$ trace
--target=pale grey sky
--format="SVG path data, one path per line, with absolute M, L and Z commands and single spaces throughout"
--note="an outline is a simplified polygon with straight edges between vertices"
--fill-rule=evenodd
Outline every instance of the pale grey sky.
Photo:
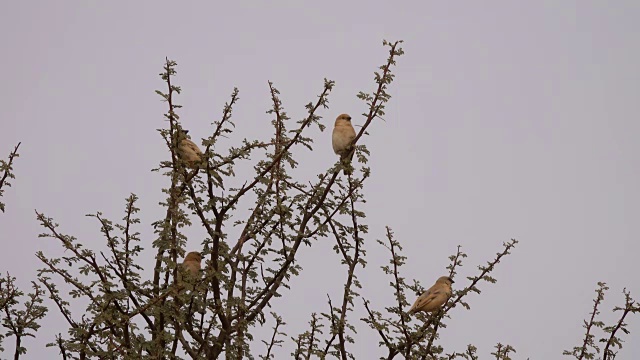
M 636 1 L 437 2 L 433 1 L 394 2 L 373 0 L 356 2 L 333 1 L 213 2 L 120 1 L 4 2 L 0 14 L 0 65 L 3 72 L 0 94 L 0 154 L 4 159 L 18 141 L 22 141 L 14 185 L 5 192 L 6 213 L 0 216 L 0 237 L 7 246 L 0 254 L 0 272 L 10 271 L 25 290 L 41 265 L 34 256 L 36 250 L 61 256 L 59 244 L 40 238 L 34 208 L 59 221 L 63 232 L 77 236 L 86 246 L 97 249 L 104 247 L 96 221 L 83 215 L 100 211 L 113 220 L 122 219 L 125 199 L 131 191 L 140 196 L 143 241 L 149 266 L 153 260 L 151 223 L 162 216 L 160 189 L 168 180 L 150 170 L 168 155 L 156 129 L 163 126 L 165 107 L 153 90 L 165 88 L 159 77 L 165 56 L 178 61 L 178 84 L 183 87 L 181 119 L 196 139 L 207 136 L 234 86 L 240 88 L 240 101 L 233 114 L 239 130 L 226 145 L 245 137 L 258 137 L 270 130 L 268 80 L 275 82 L 288 113 L 295 121 L 305 116 L 304 105 L 318 96 L 324 76 L 337 82 L 328 109 L 320 113 L 329 127 L 338 113 L 348 112 L 359 125 L 366 106 L 354 95 L 373 89 L 373 73 L 387 58 L 380 41 L 403 39 L 406 55 L 399 59 L 385 122 L 375 121 L 364 141 L 371 152 L 372 177 L 365 186 L 367 219 L 369 225 L 367 269 L 359 270 L 365 295 L 378 310 L 390 304 L 392 294 L 379 267 L 388 261 L 387 253 L 374 241 L 383 238 L 385 224 L 393 228 L 409 259 L 403 274 L 428 285 L 442 273 L 458 243 L 469 256 L 459 278 L 476 274 L 476 267 L 493 257 L 503 242 L 516 237 L 521 243 L 496 269 L 497 285 L 483 285 L 483 294 L 469 297 L 472 311 L 456 308 L 440 342 L 448 351 L 463 350 L 467 343 L 475 344 L 485 359 L 497 341 L 515 346 L 518 358 L 552 359 L 579 343 L 583 335 L 582 322 L 589 312 L 598 280 L 611 286 L 603 307 L 604 319 L 612 322 L 611 307 L 623 304 L 622 288 L 626 287 L 640 301 L 638 221 L 640 217 L 640 148 L 638 144 L 640 103 L 640 3 Z M 326 293 L 339 296 L 345 274 L 328 241 L 302 252 L 303 275 L 293 282 L 293 290 L 273 303 L 288 324 L 285 329 L 292 337 L 305 330 L 312 311 L 326 311 Z M 334 163 L 329 132 L 317 133 L 315 151 L 306 153 L 299 175 L 310 179 Z M 57 351 L 43 346 L 66 328 L 53 308 L 36 340 L 27 339 L 28 359 L 55 358 Z M 359 302 L 351 321 L 358 326 L 357 345 L 352 347 L 359 359 L 377 358 L 385 349 L 377 349 L 378 335 L 356 319 L 364 316 Z M 632 317 L 620 359 L 640 358 L 640 320 Z M 199 228 L 189 229 L 189 246 L 197 248 L 205 235 Z M 292 348 L 288 341 L 279 358 L 287 358 Z M 256 341 L 256 354 L 264 346 Z

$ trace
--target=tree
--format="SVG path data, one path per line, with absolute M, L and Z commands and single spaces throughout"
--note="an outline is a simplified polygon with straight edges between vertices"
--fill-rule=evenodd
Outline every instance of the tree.
M 518 243 L 514 238 L 504 244 L 495 257 L 466 280 L 456 277 L 467 255 L 458 246 L 446 271 L 459 285 L 440 312 L 408 316 L 409 299 L 425 290 L 417 280 L 407 281 L 401 271 L 406 259 L 401 245 L 387 226 L 385 240 L 377 242 L 389 251 L 390 263 L 381 267 L 388 278 L 395 301 L 382 309 L 375 299 L 364 299 L 359 293 L 358 270 L 364 268 L 369 229 L 359 205 L 365 201 L 362 191 L 372 171 L 366 166 L 369 154 L 363 138 L 370 124 L 384 115 L 397 58 L 402 55 L 401 41 L 384 43 L 390 55 L 374 76 L 376 87 L 372 93 L 359 92 L 358 97 L 366 103 L 365 122 L 353 142 L 353 151 L 362 167 L 353 175 L 341 176 L 344 166 L 353 166 L 339 161 L 311 181 L 295 179 L 289 174 L 298 164 L 295 153 L 300 148 L 313 149 L 313 139 L 304 131 L 315 125 L 323 132 L 317 109 L 326 108 L 335 82 L 325 79 L 318 100 L 306 104 L 307 117 L 292 124 L 274 84 L 269 82 L 273 136 L 267 140 L 245 140 L 225 153 L 216 146 L 221 138 L 233 132 L 232 111 L 239 99 L 239 89 L 234 89 L 219 121 L 213 123 L 211 135 L 203 141 L 205 161 L 194 169 L 179 156 L 179 143 L 183 128 L 178 114 L 180 87 L 175 84 L 176 62 L 166 59 L 162 76 L 168 90 L 156 91 L 168 105 L 165 128 L 158 129 L 171 155 L 156 168 L 169 178 L 164 217 L 153 223 L 156 237 L 151 246 L 156 250 L 153 272 L 136 265 L 143 249 L 138 226 L 137 196 L 133 193 L 125 200 L 125 215 L 120 223 L 108 219 L 100 212 L 88 215 L 95 218 L 106 241 L 108 253 L 89 249 L 74 237 L 63 233 L 53 219 L 37 211 L 37 219 L 45 231 L 40 236 L 58 242 L 70 255 L 54 259 L 41 252 L 37 254 L 43 265 L 23 311 L 14 310 L 23 295 L 10 275 L 0 281 L 0 299 L 6 336 L 16 337 L 15 360 L 27 350 L 20 345 L 23 336 L 33 336 L 48 309 L 41 305 L 45 295 L 66 320 L 69 328 L 67 335 L 58 334 L 50 345 L 58 348 L 62 359 L 142 359 L 181 358 L 204 359 L 273 359 L 275 348 L 287 344 L 294 359 L 352 358 L 357 319 L 352 317 L 355 306 L 362 306 L 368 315 L 360 320 L 369 326 L 372 337 L 378 337 L 383 359 L 405 358 L 410 359 L 479 359 L 473 344 L 460 352 L 438 346 L 438 332 L 459 306 L 469 309 L 468 294 L 479 293 L 482 282 L 496 283 L 490 272 Z M 275 298 L 286 296 L 292 277 L 301 276 L 300 249 L 327 238 L 336 242 L 334 248 L 347 272 L 341 299 L 328 298 L 327 312 L 312 313 L 307 332 L 293 336 L 283 332 L 283 316 L 267 309 Z M 200 249 L 205 261 L 201 276 L 186 287 L 177 281 L 181 278 L 180 262 L 187 251 L 183 228 L 200 224 L 209 236 Z M 626 291 L 626 303 L 619 323 L 603 330 L 609 334 L 603 353 L 605 359 L 615 357 L 614 348 L 622 346 L 618 331 L 626 332 L 625 316 L 640 311 Z M 587 359 L 597 351 L 591 329 L 605 326 L 594 320 L 599 303 L 597 299 L 583 345 L 566 354 Z M 235 176 L 237 164 L 252 161 L 254 173 L 241 187 L 224 190 L 223 179 Z M 264 341 L 264 353 L 251 353 L 255 329 L 266 324 L 269 315 L 275 323 L 271 338 Z M 498 343 L 492 357 L 510 360 L 515 348 Z M 6 165 L 3 160 L 4 179 L 12 176 L 11 165 L 17 146 Z M 598 300 L 607 288 L 599 287 Z M 60 290 L 64 286 L 71 287 L 67 294 Z M 242 207 L 241 199 L 252 205 Z
M 2 197 L 4 193 L 3 186 L 10 187 L 12 186 L 8 179 L 14 179 L 13 169 L 12 165 L 15 158 L 19 157 L 18 150 L 21 143 L 18 143 L 10 154 L 7 163 L 4 159 L 0 160 L 0 175 L 1 173 L 0 182 L 0 197 Z M 5 204 L 0 201 L 0 211 L 5 212 Z

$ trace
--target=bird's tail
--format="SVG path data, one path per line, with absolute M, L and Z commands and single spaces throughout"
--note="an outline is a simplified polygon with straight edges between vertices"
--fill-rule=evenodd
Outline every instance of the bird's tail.
M 342 163 L 343 169 L 343 174 L 346 175 L 351 175 L 353 172 L 352 168 L 351 163 L 347 161 L 343 161 Z
M 352 161 L 355 151 L 356 150 L 352 148 L 341 160 L 343 168 L 343 171 L 344 175 L 351 175 L 353 172 Z

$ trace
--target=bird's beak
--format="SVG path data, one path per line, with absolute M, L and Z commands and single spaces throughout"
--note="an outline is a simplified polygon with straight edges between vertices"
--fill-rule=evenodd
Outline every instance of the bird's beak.
M 451 283 L 455 283 L 455 281 L 451 278 L 450 277 L 448 278 Z

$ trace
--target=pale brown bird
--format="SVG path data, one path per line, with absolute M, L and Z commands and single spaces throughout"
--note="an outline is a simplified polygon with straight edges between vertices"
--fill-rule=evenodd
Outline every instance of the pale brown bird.
M 341 114 L 336 119 L 332 135 L 332 145 L 335 153 L 340 156 L 341 163 L 344 169 L 344 174 L 348 175 L 352 173 L 350 169 L 350 164 L 354 154 L 353 150 L 352 143 L 356 136 L 355 130 L 351 123 L 351 116 L 347 114 Z
M 195 143 L 191 141 L 188 135 L 189 130 L 182 129 L 181 133 L 179 133 L 179 139 L 178 154 L 186 164 L 189 167 L 193 169 L 206 168 L 206 164 L 203 160 L 203 153 Z M 224 189 L 223 179 L 222 178 L 215 169 L 211 169 L 210 173 L 216 181 L 218 186 L 223 189 Z
M 179 134 L 179 141 L 178 152 L 180 156 L 189 168 L 195 169 L 202 165 L 202 159 L 203 153 L 195 143 L 191 141 L 188 135 L 189 131 L 183 129 L 181 134 Z
M 183 277 L 186 282 L 192 282 L 200 277 L 201 263 L 202 257 L 201 253 L 197 252 L 189 252 L 186 256 L 179 270 L 180 274 L 178 278 L 178 284 L 182 284 Z
M 452 293 L 451 283 L 455 283 L 449 276 L 441 276 L 433 286 L 421 294 L 408 312 L 410 315 L 421 311 L 428 312 L 432 312 L 440 309 L 449 299 Z

